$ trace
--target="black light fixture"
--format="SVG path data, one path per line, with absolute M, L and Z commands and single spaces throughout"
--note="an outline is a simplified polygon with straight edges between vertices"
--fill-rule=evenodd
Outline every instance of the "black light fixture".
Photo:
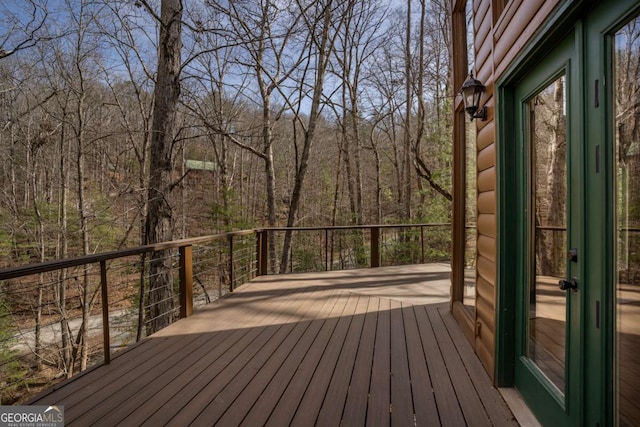
M 480 102 L 485 89 L 485 86 L 478 80 L 473 77 L 473 73 L 470 72 L 469 77 L 463 84 L 459 92 L 463 96 L 464 107 L 471 120 L 475 118 L 485 121 L 486 119 L 486 108 L 484 107 L 480 108 Z

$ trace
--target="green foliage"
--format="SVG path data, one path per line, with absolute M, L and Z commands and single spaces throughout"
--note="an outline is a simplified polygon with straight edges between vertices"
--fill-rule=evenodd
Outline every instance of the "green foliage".
M 96 185 L 92 185 L 87 192 L 87 196 L 90 201 L 87 206 L 88 222 L 88 233 L 92 250 L 112 250 L 118 247 L 120 240 L 124 234 L 124 228 L 116 220 L 117 213 L 113 211 L 115 207 L 112 200 L 107 195 L 100 192 Z M 78 209 L 76 208 L 72 210 L 73 226 L 79 228 L 80 221 Z M 78 239 L 81 239 L 80 230 L 78 229 Z M 76 242 L 81 248 L 81 241 Z
M 424 244 L 425 250 L 425 262 L 446 261 L 451 258 L 451 230 L 447 227 L 442 228 L 433 228 L 428 230 L 425 234 Z
M 0 397 L 0 404 L 12 403 L 17 389 L 19 388 L 27 375 L 27 371 L 20 362 L 17 351 L 12 348 L 15 344 L 14 331 L 9 309 L 4 301 L 0 298 L 0 388 L 2 391 Z
M 404 265 L 421 263 L 424 251 L 424 261 L 429 262 L 442 261 L 450 259 L 451 236 L 449 228 L 445 226 L 443 227 L 433 227 L 425 228 L 423 233 L 424 241 L 418 227 L 405 230 L 400 230 L 396 233 L 388 230 L 382 248 L 382 261 L 383 265 Z
M 40 250 L 38 245 L 39 239 L 38 235 L 40 226 L 38 218 L 32 207 L 18 209 L 17 215 L 18 221 L 9 219 L 9 212 L 5 211 L 3 217 L 3 223 L 5 225 L 0 232 L 0 245 L 11 249 L 14 261 L 19 264 L 36 262 L 40 262 Z M 44 240 L 47 247 L 45 247 L 45 256 L 50 257 L 55 254 L 55 232 L 58 228 L 57 221 L 57 210 L 49 203 L 38 201 L 37 205 L 40 215 L 40 220 L 45 233 Z
M 13 246 L 13 238 L 8 227 L 10 223 L 10 220 L 6 214 L 0 209 L 0 259 L 5 256 L 9 256 L 12 250 Z
M 223 194 L 220 195 L 217 201 L 209 205 L 209 220 L 212 228 L 221 232 L 254 228 L 256 225 L 255 219 L 247 215 L 246 208 L 242 207 L 238 204 L 234 189 L 221 190 Z M 196 234 L 208 234 L 210 231 L 204 231 Z M 224 202 L 225 198 L 227 200 L 226 207 Z
M 368 267 L 370 264 L 370 243 L 368 237 L 368 231 L 360 230 L 334 230 L 329 233 L 333 249 L 331 249 L 331 269 L 343 269 Z
M 323 271 L 325 267 L 324 265 L 324 261 L 320 259 L 319 252 L 317 249 L 305 248 L 294 250 L 292 257 L 292 261 L 294 265 L 294 271 L 301 272 Z

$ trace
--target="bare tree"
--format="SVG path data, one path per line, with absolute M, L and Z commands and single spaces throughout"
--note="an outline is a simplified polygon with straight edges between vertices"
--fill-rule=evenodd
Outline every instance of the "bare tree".
M 326 73 L 336 39 L 337 29 L 342 26 L 345 15 L 343 10 L 331 0 L 327 0 L 323 2 L 317 2 L 308 8 L 303 15 L 308 28 L 311 41 L 309 45 L 309 60 L 313 59 L 314 68 L 311 89 L 311 105 L 308 120 L 304 120 L 300 110 L 301 104 L 295 109 L 294 132 L 296 126 L 300 126 L 304 134 L 301 152 L 299 158 L 297 156 L 295 180 L 290 200 L 286 227 L 290 229 L 285 232 L 280 268 L 280 273 L 284 273 L 287 267 L 291 245 L 292 235 L 291 227 L 295 225 L 304 182 L 309 162 L 312 146 L 315 140 L 317 127 L 321 119 L 321 110 Z M 305 85 L 300 83 L 299 90 L 300 95 L 305 92 Z M 303 81 L 306 81 L 306 72 L 303 76 Z
M 194 37 L 194 50 L 200 52 L 185 70 L 184 105 L 193 119 L 200 135 L 205 141 L 205 149 L 200 142 L 198 152 L 210 152 L 216 165 L 214 189 L 214 213 L 216 226 L 222 225 L 222 229 L 227 230 L 231 229 L 235 223 L 241 223 L 247 218 L 242 210 L 234 210 L 232 196 L 237 166 L 242 167 L 244 162 L 237 163 L 238 150 L 245 150 L 252 145 L 253 140 L 258 139 L 257 126 L 253 125 L 252 109 L 247 105 L 244 93 L 249 83 L 253 79 L 251 73 L 238 73 L 237 57 L 246 54 L 238 34 L 231 35 L 219 29 L 211 29 L 197 33 Z M 197 22 L 206 22 L 218 19 L 230 21 L 238 18 L 231 10 L 208 7 L 192 18 Z M 242 193 L 243 183 L 242 178 L 237 180 Z M 238 203 L 242 205 L 242 194 Z M 194 138 L 198 145 L 198 137 Z
M 13 55 L 22 50 L 35 46 L 39 41 L 49 39 L 45 35 L 45 24 L 49 14 L 46 1 L 36 0 L 4 0 L 0 6 L 0 30 L 0 60 Z
M 92 128 L 97 121 L 106 124 L 101 114 L 102 103 L 100 100 L 101 92 L 94 83 L 99 72 L 100 52 L 99 40 L 94 37 L 95 24 L 100 18 L 101 9 L 99 4 L 90 5 L 82 3 L 77 7 L 69 2 L 65 6 L 65 12 L 68 19 L 70 48 L 66 51 L 62 45 L 57 45 L 56 64 L 55 70 L 60 76 L 60 81 L 65 94 L 60 99 L 59 106 L 63 107 L 60 111 L 64 113 L 61 118 L 66 134 L 70 140 L 75 158 L 72 160 L 75 174 L 75 200 L 79 219 L 80 243 L 80 254 L 87 255 L 92 253 L 90 223 L 95 211 L 95 199 L 88 194 L 87 155 L 100 137 Z M 82 316 L 82 323 L 76 337 L 71 357 L 72 361 L 80 360 L 80 371 L 85 370 L 88 365 L 88 348 L 89 320 L 91 308 L 95 302 L 96 290 L 90 279 L 89 269 L 85 268 L 82 273 L 80 297 Z M 68 368 L 72 371 L 74 364 L 69 362 Z
M 277 94 L 286 98 L 292 95 L 283 88 L 305 61 L 307 53 L 304 46 L 297 46 L 297 37 L 303 21 L 303 6 L 292 4 L 284 7 L 278 2 L 266 0 L 259 5 L 245 2 L 230 3 L 228 8 L 217 7 L 218 14 L 228 18 L 230 43 L 236 43 L 245 53 L 238 56 L 238 66 L 250 73 L 255 80 L 256 94 L 247 93 L 248 98 L 257 104 L 261 111 L 259 137 L 261 143 L 258 148 L 233 134 L 231 139 L 233 143 L 259 157 L 264 162 L 267 212 L 267 225 L 273 227 L 277 226 L 277 189 L 273 147 L 274 143 L 274 127 L 288 108 L 292 107 L 285 102 L 274 106 L 274 99 Z M 271 232 L 269 238 L 270 268 L 275 271 L 277 256 L 274 236 Z M 249 130 L 244 134 L 253 137 L 253 131 Z
M 437 12 L 445 0 L 420 1 L 421 10 L 407 23 L 407 9 L 387 15 L 382 0 L 262 1 L 205 2 L 109 0 L 65 4 L 75 14 L 84 9 L 84 22 L 48 19 L 66 6 L 62 3 L 28 1 L 16 27 L 32 29 L 15 33 L 1 45 L 12 57 L 0 63 L 0 144 L 2 167 L 1 211 L 5 238 L 15 260 L 26 253 L 35 260 L 42 257 L 20 248 L 33 241 L 20 234 L 25 229 L 23 215 L 37 216 L 35 199 L 56 205 L 56 229 L 43 232 L 45 245 L 55 241 L 57 247 L 46 256 L 66 257 L 97 250 L 95 204 L 102 198 L 118 215 L 107 219 L 117 236 L 108 244 L 118 247 L 134 242 L 151 243 L 172 239 L 180 226 L 182 235 L 206 232 L 212 223 L 228 229 L 241 224 L 279 225 L 382 222 L 419 215 L 417 192 L 435 194 L 435 183 L 448 192 L 444 141 L 448 100 L 445 22 Z M 158 253 L 151 264 L 141 263 L 141 302 L 150 297 L 151 332 L 169 323 L 172 309 L 172 262 L 167 254 Z M 32 151 L 15 120 L 21 113 L 40 108 L 50 116 L 27 115 L 34 130 L 49 119 L 55 130 L 45 146 Z M 200 174 L 197 189 L 183 162 L 194 152 L 216 161 L 215 171 Z M 287 232 L 283 249 L 269 241 L 272 271 L 283 270 L 291 263 L 292 234 Z M 69 297 L 61 286 L 58 297 L 66 349 L 79 337 L 68 330 Z M 26 85 L 43 94 L 25 108 L 15 99 L 28 96 L 15 88 Z M 30 173 L 48 155 L 56 161 L 34 181 Z M 205 222 L 190 218 L 183 206 L 196 201 Z M 64 27 L 64 36 L 51 40 L 44 35 Z M 308 184 L 312 182 L 331 182 L 330 187 Z M 64 355 L 64 365 L 71 363 L 74 355 Z M 198 199 L 197 191 L 207 192 L 208 199 Z M 212 204 L 220 215 L 211 220 Z M 61 272 L 60 283 L 67 282 L 67 272 Z M 91 16 L 99 8 L 106 16 Z M 78 27 L 89 28 L 79 36 Z
M 538 274 L 562 277 L 565 263 L 562 254 L 566 247 L 566 233 L 550 230 L 546 227 L 557 227 L 559 231 L 566 226 L 566 208 L 565 204 L 566 196 L 566 124 L 564 96 L 564 77 L 560 77 L 536 96 L 531 104 L 532 130 L 532 145 L 535 156 L 534 170 L 535 174 L 535 189 L 536 253 Z
M 145 228 L 146 242 L 150 244 L 172 240 L 174 223 L 173 210 L 170 200 L 170 194 L 175 185 L 172 176 L 177 113 L 179 103 L 182 41 L 182 18 L 183 8 L 181 0 L 161 0 L 159 16 L 146 0 L 141 0 L 140 4 L 158 20 L 159 32 L 157 71 L 154 95 L 154 107 L 152 119 L 152 131 L 150 143 L 150 173 L 148 193 L 148 204 Z M 151 331 L 157 331 L 171 323 L 173 308 L 173 287 L 172 260 L 168 251 L 156 251 L 151 257 L 149 269 L 149 289 L 150 325 Z
M 405 19 L 396 11 L 391 14 L 386 22 L 389 26 L 384 43 L 377 49 L 367 78 L 366 101 L 369 107 L 370 124 L 375 126 L 375 132 L 380 134 L 388 146 L 390 152 L 384 154 L 392 169 L 392 177 L 387 178 L 388 186 L 392 189 L 394 200 L 392 210 L 395 218 L 401 218 L 404 204 L 404 186 L 403 145 L 401 138 L 403 134 L 402 123 L 402 109 L 405 103 L 403 86 L 405 81 L 403 65 L 404 58 L 401 40 L 403 36 L 401 32 Z
M 452 194 L 440 183 L 433 176 L 432 169 L 422 155 L 421 147 L 426 136 L 427 117 L 428 111 L 425 95 L 425 85 L 427 81 L 431 83 L 434 94 L 432 113 L 436 112 L 435 117 L 431 114 L 430 120 L 436 122 L 436 126 L 431 126 L 437 130 L 440 126 L 442 98 L 446 96 L 447 91 L 442 89 L 443 84 L 446 88 L 449 77 L 448 49 L 448 45 L 444 39 L 448 33 L 446 14 L 446 9 L 442 4 L 431 2 L 431 7 L 436 9 L 429 14 L 426 0 L 420 0 L 421 7 L 420 12 L 420 23 L 419 27 L 417 73 L 416 78 L 418 110 L 417 115 L 417 135 L 411 145 L 414 166 L 418 176 L 425 180 L 435 191 L 447 200 L 452 202 Z M 427 76 L 425 66 L 432 65 L 434 69 L 433 75 Z M 428 58 L 424 48 L 427 43 L 432 47 Z M 428 21 L 427 15 L 431 17 Z
M 414 97 L 413 94 L 414 86 L 412 60 L 412 27 L 411 12 L 412 2 L 408 0 L 407 5 L 406 33 L 404 50 L 405 54 L 404 60 L 405 64 L 405 111 L 404 134 L 403 140 L 404 144 L 403 149 L 404 154 L 402 160 L 404 172 L 402 182 L 403 206 L 403 216 L 405 220 L 411 220 L 411 205 L 412 191 L 411 170 L 410 166 L 411 162 L 412 132 L 411 126 L 412 118 L 412 109 Z
M 362 103 L 363 82 L 372 76 L 368 67 L 372 58 L 385 41 L 383 27 L 386 17 L 386 11 L 379 2 L 374 0 L 360 1 L 351 0 L 346 2 L 345 23 L 339 30 L 338 37 L 334 51 L 335 65 L 331 66 L 331 70 L 340 81 L 341 87 L 340 111 L 336 113 L 342 136 L 343 160 L 346 174 L 345 178 L 348 191 L 353 223 L 360 224 L 364 223 L 363 202 L 362 161 L 363 138 L 361 134 L 364 123 L 363 114 L 360 110 Z
M 118 189 L 119 195 L 130 194 L 134 196 L 136 203 L 135 213 L 128 224 L 125 234 L 120 241 L 119 247 L 125 244 L 129 236 L 134 230 L 138 230 L 138 241 L 143 244 L 146 240 L 144 233 L 147 212 L 149 168 L 149 148 L 151 137 L 151 123 L 153 108 L 153 97 L 148 88 L 154 85 L 154 72 L 149 68 L 153 59 L 145 57 L 143 53 L 151 47 L 157 49 L 155 37 L 145 25 L 149 22 L 131 11 L 131 6 L 112 2 L 105 2 L 112 18 L 99 21 L 100 32 L 105 38 L 109 49 L 120 62 L 123 73 L 114 76 L 108 67 L 103 67 L 102 71 L 105 84 L 109 91 L 119 126 L 117 130 L 121 137 L 116 142 L 122 141 L 126 144 L 119 144 L 108 160 L 114 167 L 114 173 L 135 177 L 135 182 L 125 181 L 123 187 Z M 133 162 L 135 168 L 129 166 Z

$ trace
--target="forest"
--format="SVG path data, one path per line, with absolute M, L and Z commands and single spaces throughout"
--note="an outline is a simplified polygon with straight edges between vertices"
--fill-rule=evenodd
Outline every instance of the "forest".
M 270 273 L 290 271 L 304 264 L 326 269 L 345 268 L 345 257 L 356 258 L 348 267 L 363 265 L 367 258 L 364 232 L 330 234 L 340 242 L 328 249 L 329 234 L 325 231 L 324 250 L 295 247 L 292 227 L 311 227 L 438 223 L 435 260 L 448 259 L 450 249 L 452 101 L 449 23 L 446 0 L 217 0 L 5 0 L 0 5 L 0 269 L 78 257 L 231 231 L 279 227 L 283 232 L 265 234 Z M 0 403 L 14 403 L 109 356 L 109 333 L 117 350 L 158 330 L 180 317 L 178 258 L 184 261 L 184 247 L 151 251 L 108 262 L 82 264 L 0 282 Z M 194 250 L 194 280 L 201 303 L 213 300 L 255 274 L 256 232 L 249 236 L 215 240 Z M 426 259 L 422 226 L 406 233 L 394 230 L 389 244 L 405 262 L 414 262 L 418 246 Z
M 0 266 L 7 267 L 249 227 L 449 222 L 451 207 L 451 106 L 449 25 L 445 0 L 396 1 L 376 0 L 242 0 L 238 1 L 122 0 L 8 0 L 0 8 Z

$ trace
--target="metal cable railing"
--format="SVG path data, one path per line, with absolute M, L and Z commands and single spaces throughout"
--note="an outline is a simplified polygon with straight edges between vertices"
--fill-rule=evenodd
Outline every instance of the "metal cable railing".
M 53 384 L 95 364 L 109 363 L 113 355 L 161 328 L 191 314 L 194 310 L 227 294 L 257 276 L 269 273 L 269 262 L 278 262 L 282 249 L 282 238 L 287 228 L 246 230 L 169 242 L 0 270 L 0 404 L 8 404 L 22 402 Z M 448 259 L 450 236 L 448 224 L 399 225 L 331 227 L 301 227 L 288 229 L 294 233 L 286 272 L 307 272 L 430 262 Z M 268 254 L 270 238 L 274 241 L 277 252 L 273 257 Z

